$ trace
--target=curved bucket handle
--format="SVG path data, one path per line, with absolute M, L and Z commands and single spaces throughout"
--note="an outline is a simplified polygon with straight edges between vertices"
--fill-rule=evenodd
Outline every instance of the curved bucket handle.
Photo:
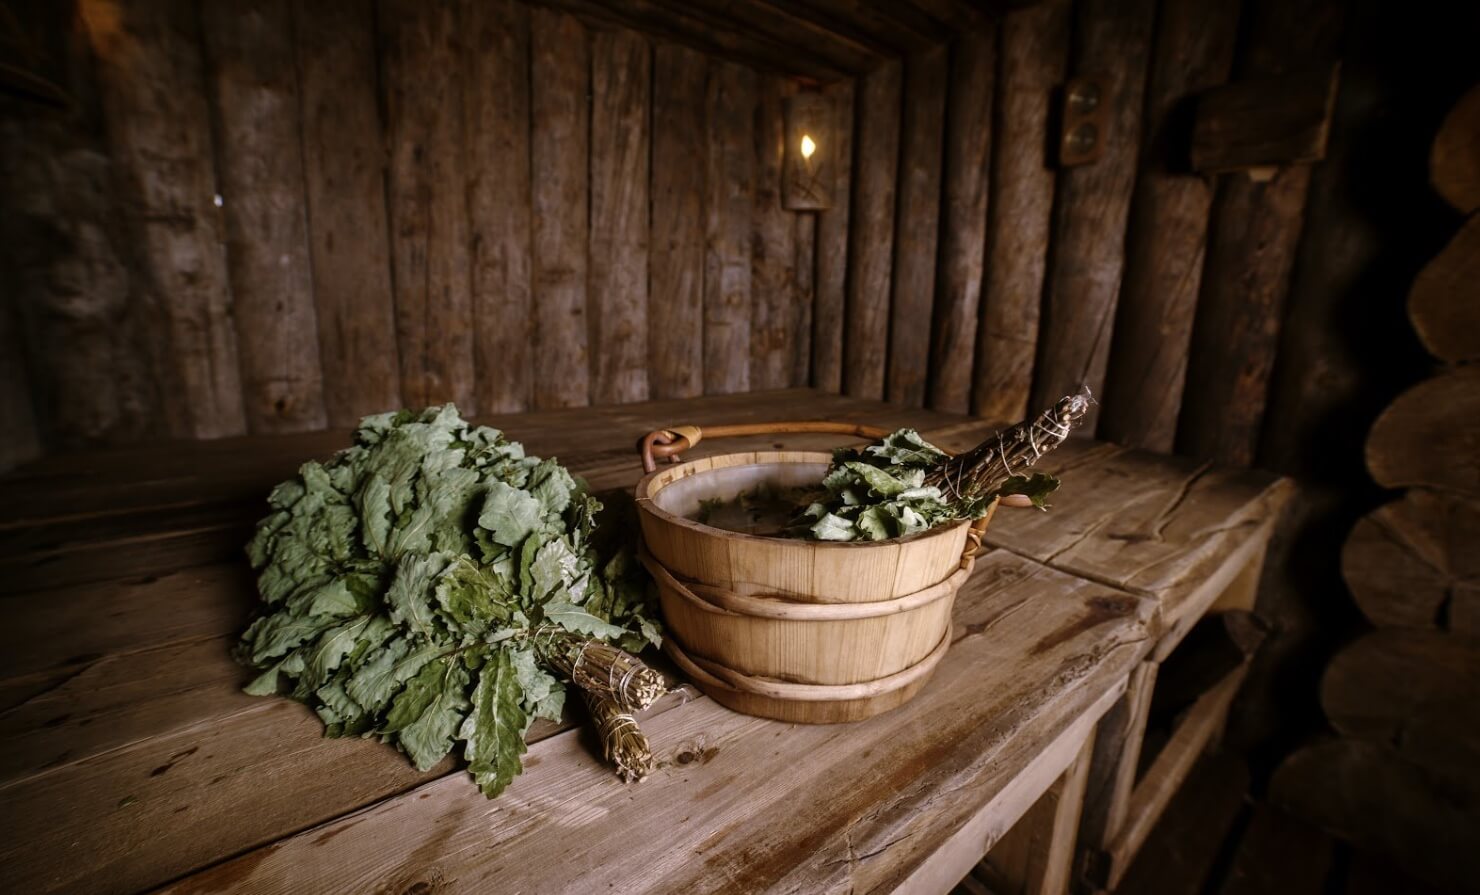
M 780 434 L 837 434 L 877 440 L 889 435 L 893 430 L 861 424 L 827 421 L 785 421 L 777 422 L 711 426 L 704 429 L 698 426 L 676 426 L 649 432 L 640 440 L 639 449 L 644 473 L 656 472 L 658 458 L 676 461 L 680 453 L 698 445 L 706 435 L 711 438 Z M 1009 495 L 998 500 L 999 505 L 1019 508 L 1031 506 L 1031 500 L 1025 495 Z M 972 527 L 979 534 L 986 526 L 985 518 Z

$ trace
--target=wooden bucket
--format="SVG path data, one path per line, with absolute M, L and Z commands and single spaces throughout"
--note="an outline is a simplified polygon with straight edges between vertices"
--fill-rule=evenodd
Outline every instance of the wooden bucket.
M 746 451 L 682 462 L 657 470 L 655 457 L 673 457 L 703 437 L 822 431 L 878 439 L 888 430 L 834 423 L 779 423 L 708 428 L 682 427 L 650 433 L 641 443 L 646 474 L 635 490 L 644 544 L 642 559 L 657 581 L 666 627 L 663 648 L 706 694 L 735 711 L 792 722 L 827 723 L 860 720 L 904 703 L 922 688 L 949 646 L 951 611 L 956 591 L 969 578 L 981 535 L 992 513 L 974 523 L 963 521 L 908 537 L 879 542 L 825 542 L 756 536 L 720 529 L 693 521 L 701 499 L 732 497 L 758 485 L 788 486 L 816 484 L 831 461 L 830 453 L 799 451 Z

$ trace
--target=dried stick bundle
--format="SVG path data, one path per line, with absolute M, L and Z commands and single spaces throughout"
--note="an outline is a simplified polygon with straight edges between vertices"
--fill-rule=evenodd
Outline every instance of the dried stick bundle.
M 623 711 L 636 712 L 647 708 L 668 690 L 665 680 L 660 674 L 635 657 L 620 648 L 599 640 L 589 639 L 552 625 L 544 625 L 534 632 L 532 639 L 541 657 L 549 668 L 587 693 L 609 698 Z
M 626 782 L 640 781 L 651 771 L 653 757 L 648 739 L 639 727 L 634 717 L 611 697 L 583 690 L 582 694 L 596 727 L 606 760 L 616 767 L 618 775 Z
M 1024 421 L 989 438 L 971 450 L 943 462 L 927 473 L 924 484 L 939 488 L 945 500 L 951 502 L 976 499 L 996 493 L 1011 477 L 1021 475 L 1044 454 L 1062 443 L 1083 418 L 1092 402 L 1089 387 L 1083 385 L 1077 393 L 1060 399 L 1054 406 L 1036 417 Z

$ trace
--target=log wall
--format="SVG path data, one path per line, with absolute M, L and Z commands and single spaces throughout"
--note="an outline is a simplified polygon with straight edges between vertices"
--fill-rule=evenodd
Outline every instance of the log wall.
M 802 386 L 1013 421 L 1084 382 L 1097 394 L 1100 437 L 1246 465 L 1255 462 L 1273 377 L 1301 342 L 1280 336 L 1293 264 L 1304 244 L 1308 165 L 1279 166 L 1270 178 L 1192 172 L 1188 155 L 1196 96 L 1226 83 L 1338 60 L 1342 19 L 1337 1 L 1045 0 L 1000 16 L 932 25 L 891 48 L 874 42 L 875 64 L 862 76 L 789 77 L 695 50 L 673 29 L 626 30 L 597 3 L 244 0 L 225 9 L 178 0 L 75 0 L 77 5 L 33 3 L 53 44 L 41 69 L 75 99 L 67 109 L 7 105 L 0 136 L 16 246 L 3 260 L 13 283 L 0 335 L 24 347 L 2 395 L 7 464 L 43 449 L 171 436 L 202 437 L 348 426 L 366 412 L 452 400 L 471 415 Z M 833 101 L 836 186 L 830 210 L 801 214 L 781 208 L 785 97 L 818 88 Z M 1057 163 L 1062 91 L 1069 78 L 1087 78 L 1099 88 L 1104 128 L 1097 158 L 1068 168 Z

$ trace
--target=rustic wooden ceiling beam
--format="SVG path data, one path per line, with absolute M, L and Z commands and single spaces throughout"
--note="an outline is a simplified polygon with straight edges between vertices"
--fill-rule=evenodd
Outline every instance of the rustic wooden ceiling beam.
M 950 36 L 932 23 L 902 22 L 866 0 L 792 0 L 787 4 L 793 13 L 836 33 L 845 34 L 855 40 L 865 40 L 879 52 L 891 56 L 900 56 L 926 49 L 942 42 Z
M 689 15 L 678 15 L 653 0 L 623 0 L 620 6 L 594 0 L 536 0 L 537 5 L 564 10 L 592 24 L 629 28 L 691 47 L 707 54 L 729 59 L 760 69 L 808 78 L 821 82 L 830 82 L 850 77 L 850 73 L 827 64 L 814 57 L 798 54 L 796 49 L 737 33 L 709 28 Z
M 766 0 L 655 0 L 675 14 L 686 15 L 715 29 L 748 34 L 761 41 L 790 48 L 793 53 L 814 55 L 826 64 L 854 74 L 862 74 L 874 68 L 890 55 L 834 29 L 795 14 L 791 4 Z

